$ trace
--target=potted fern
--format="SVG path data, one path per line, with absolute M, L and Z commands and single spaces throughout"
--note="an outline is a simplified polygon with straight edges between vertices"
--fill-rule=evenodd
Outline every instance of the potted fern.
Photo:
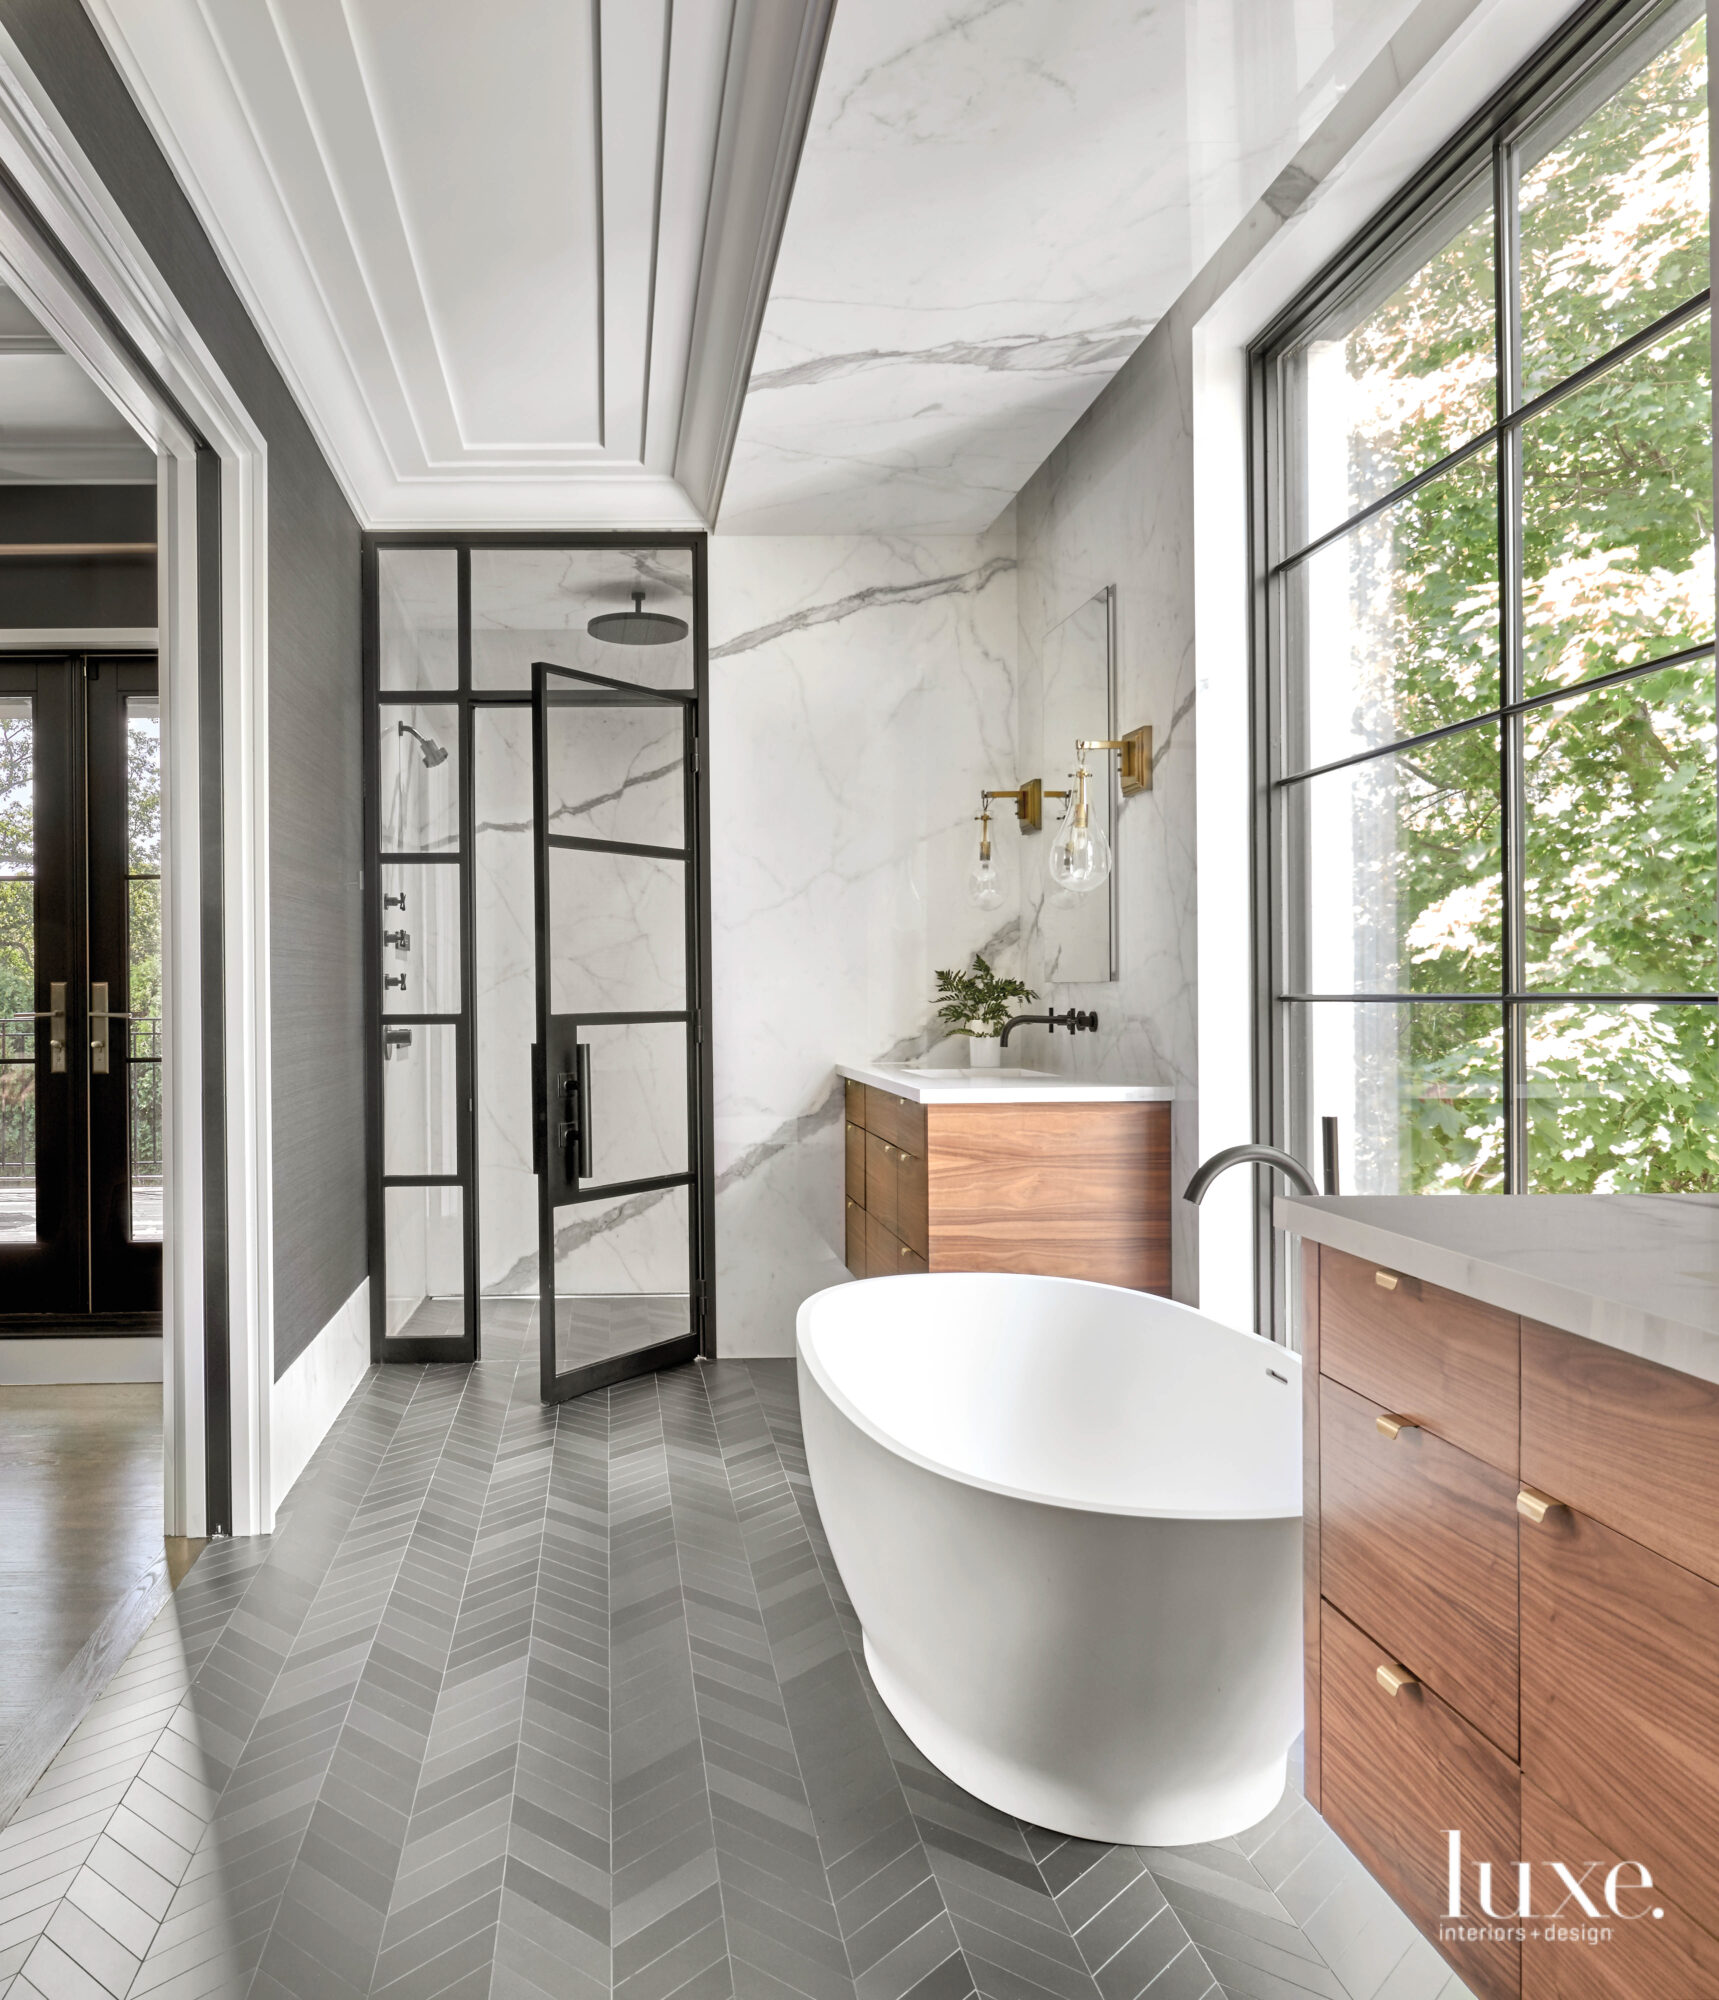
M 1019 980 L 998 975 L 980 953 L 975 953 L 969 971 L 939 970 L 935 973 L 940 1018 L 956 1033 L 969 1038 L 969 1062 L 972 1067 L 997 1067 L 1001 1060 L 1001 1035 L 1015 1003 L 1035 1000 L 1036 993 Z

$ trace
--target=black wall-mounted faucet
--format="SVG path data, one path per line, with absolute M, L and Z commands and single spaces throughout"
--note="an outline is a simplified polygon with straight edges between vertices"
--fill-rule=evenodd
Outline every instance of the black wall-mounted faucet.
M 1099 1025 L 1097 1012 L 1079 1011 L 1072 1008 L 1061 1015 L 1051 1012 L 1041 1016 L 1020 1016 L 1011 1018 L 1003 1028 L 999 1046 L 1006 1047 L 1013 1030 L 1028 1025 L 1045 1025 L 1053 1034 L 1059 1026 L 1066 1028 L 1070 1034 L 1086 1031 L 1096 1031 Z

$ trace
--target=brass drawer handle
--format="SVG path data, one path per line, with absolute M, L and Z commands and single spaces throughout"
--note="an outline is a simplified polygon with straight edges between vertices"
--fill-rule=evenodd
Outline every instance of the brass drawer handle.
M 1376 1285 L 1386 1290 L 1393 1291 L 1397 1289 L 1399 1284 L 1399 1278 L 1395 1274 L 1380 1270 L 1374 1270 L 1374 1280 Z
M 1419 1684 L 1417 1678 L 1400 1665 L 1393 1663 L 1384 1663 L 1376 1668 L 1376 1679 L 1385 1692 L 1394 1697 L 1403 1692 L 1417 1688 Z
M 902 1245 L 900 1251 L 900 1256 L 905 1259 L 913 1254 L 911 1250 L 910 1246 Z
M 1416 1431 L 1421 1427 L 1413 1420 L 1389 1414 L 1381 1413 L 1376 1418 L 1376 1428 L 1386 1439 L 1395 1440 L 1406 1431 Z
M 1561 1509 L 1564 1504 L 1534 1488 L 1524 1486 L 1517 1495 L 1516 1508 L 1521 1517 L 1536 1525 L 1543 1524 L 1550 1514 Z

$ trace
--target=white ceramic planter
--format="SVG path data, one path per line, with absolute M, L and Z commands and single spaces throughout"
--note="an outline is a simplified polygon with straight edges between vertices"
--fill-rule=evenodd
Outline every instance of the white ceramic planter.
M 993 1069 L 1000 1066 L 1002 1057 L 1002 1044 L 999 1036 L 968 1036 L 969 1066 L 976 1069 Z

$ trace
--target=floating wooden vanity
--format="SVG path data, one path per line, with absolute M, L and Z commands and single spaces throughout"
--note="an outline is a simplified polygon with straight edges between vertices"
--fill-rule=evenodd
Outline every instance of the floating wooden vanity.
M 1708 2000 L 1719 1994 L 1719 1385 L 1315 1241 L 1305 1241 L 1306 1779 L 1308 1797 L 1483 2000 Z M 1532 1863 L 1531 1913 L 1520 1939 L 1468 1935 L 1484 1924 L 1476 1863 L 1491 1862 L 1495 1911 L 1516 1911 L 1518 1861 Z M 1609 1926 L 1609 1941 L 1552 1939 L 1541 1921 L 1562 1902 L 1562 1922 Z M 1464 1926 L 1451 1923 L 1449 1829 L 1462 1831 Z M 1607 1872 L 1619 1863 L 1621 1907 L 1650 1913 L 1619 1919 L 1603 1906 Z M 1601 1912 L 1589 1919 L 1552 1869 L 1562 1861 Z M 1278 1222 L 1300 1232 L 1313 1203 L 1282 1202 Z M 1629 1863 L 1652 1872 L 1645 1895 Z
M 907 1075 L 896 1089 L 851 1075 L 845 1081 L 846 1264 L 856 1278 L 922 1271 L 1000 1271 L 1078 1277 L 1165 1294 L 1170 1290 L 1169 1201 L 1170 1092 L 1089 1087 L 1084 1099 L 1074 1097 L 1075 1084 L 1051 1078 L 1012 1087 L 1005 1081 L 925 1086 Z

